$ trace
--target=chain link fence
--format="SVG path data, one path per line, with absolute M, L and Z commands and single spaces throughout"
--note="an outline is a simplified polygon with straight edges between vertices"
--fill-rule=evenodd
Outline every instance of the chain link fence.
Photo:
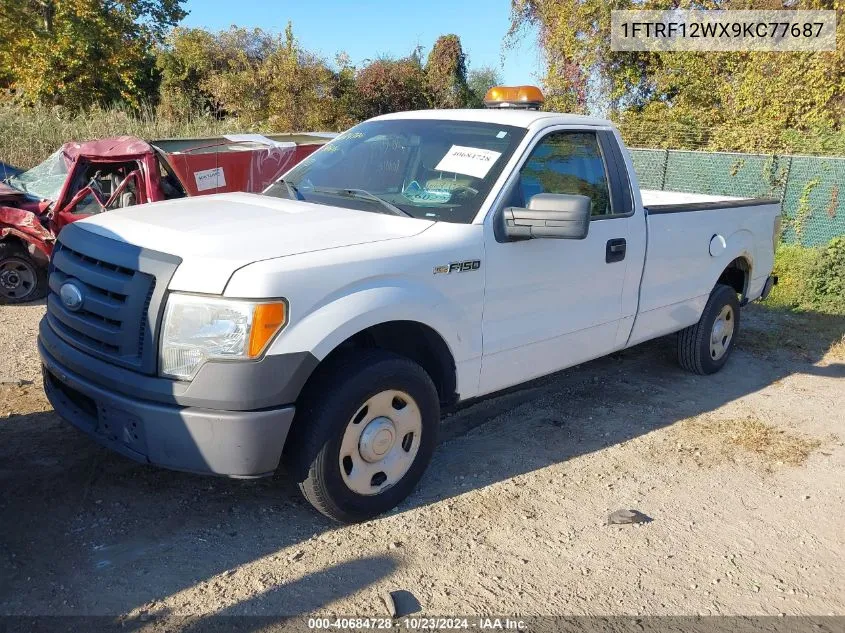
M 782 200 L 784 216 L 784 230 L 782 238 L 785 242 L 811 246 L 824 245 L 836 236 L 845 235 L 845 158 L 839 157 L 758 154 L 634 148 L 630 150 L 641 188 L 744 197 L 773 197 Z

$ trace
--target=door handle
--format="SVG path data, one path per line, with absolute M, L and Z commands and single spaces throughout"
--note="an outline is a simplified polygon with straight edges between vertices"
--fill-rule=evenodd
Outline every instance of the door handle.
M 609 239 L 606 245 L 606 263 L 611 263 L 624 260 L 627 246 L 625 238 Z

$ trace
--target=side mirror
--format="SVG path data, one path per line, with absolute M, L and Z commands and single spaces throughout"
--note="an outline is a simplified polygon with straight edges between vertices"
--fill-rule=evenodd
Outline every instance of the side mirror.
M 541 238 L 574 239 L 583 239 L 587 237 L 590 224 L 591 208 L 591 200 L 588 196 L 564 194 L 544 194 L 536 194 L 530 199 L 528 208 L 508 207 L 503 211 L 505 235 L 510 239 L 515 240 Z

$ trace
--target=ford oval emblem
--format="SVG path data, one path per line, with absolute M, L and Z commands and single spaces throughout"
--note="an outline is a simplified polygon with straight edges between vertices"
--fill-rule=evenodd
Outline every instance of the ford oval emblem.
M 82 306 L 83 302 L 83 296 L 79 287 L 70 281 L 61 285 L 59 294 L 61 301 L 68 310 L 75 311 L 79 310 Z

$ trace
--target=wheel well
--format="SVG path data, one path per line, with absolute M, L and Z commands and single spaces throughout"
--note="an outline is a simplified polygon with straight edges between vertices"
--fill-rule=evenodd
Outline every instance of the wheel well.
M 46 267 L 49 262 L 48 258 L 37 248 L 25 240 L 13 234 L 10 234 L 0 240 L 0 243 L 7 243 L 15 245 L 21 248 L 25 252 L 39 265 Z
M 748 281 L 750 277 L 751 266 L 747 259 L 743 257 L 738 257 L 731 262 L 721 274 L 717 282 L 719 284 L 724 284 L 732 287 L 742 299 L 746 296 L 747 292 Z
M 353 349 L 382 349 L 405 357 L 417 363 L 428 373 L 435 385 L 442 405 L 447 406 L 454 404 L 457 400 L 455 363 L 447 344 L 435 330 L 421 323 L 412 321 L 391 321 L 370 327 L 350 337 L 334 349 L 320 364 L 324 364 L 337 354 Z

